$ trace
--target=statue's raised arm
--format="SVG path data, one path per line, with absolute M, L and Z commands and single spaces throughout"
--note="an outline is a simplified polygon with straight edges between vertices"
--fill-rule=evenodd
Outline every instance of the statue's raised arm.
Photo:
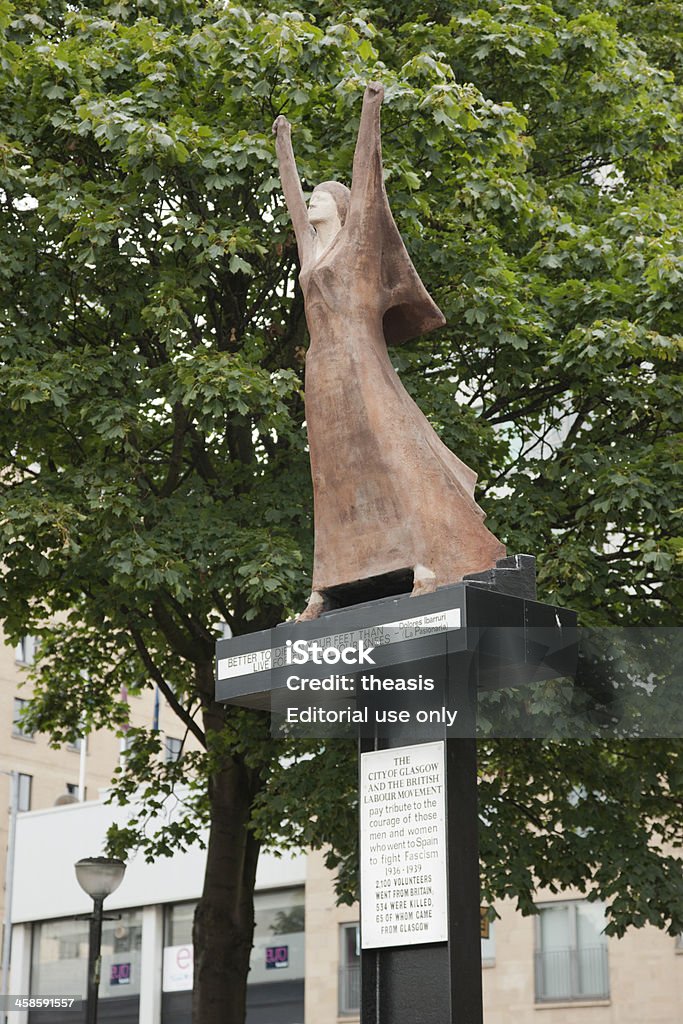
M 279 115 L 273 123 L 273 132 L 276 137 L 276 154 L 278 159 L 281 181 L 286 204 L 291 218 L 297 242 L 300 262 L 302 267 L 311 254 L 315 237 L 315 230 L 311 226 L 291 142 L 291 127 L 284 115 Z
M 383 177 L 380 125 L 380 115 L 384 94 L 383 86 L 378 83 L 370 83 L 365 91 L 357 140 L 354 156 L 349 221 L 352 228 L 364 226 L 366 230 L 372 230 L 372 219 L 376 219 L 381 215 L 382 199 L 386 196 Z

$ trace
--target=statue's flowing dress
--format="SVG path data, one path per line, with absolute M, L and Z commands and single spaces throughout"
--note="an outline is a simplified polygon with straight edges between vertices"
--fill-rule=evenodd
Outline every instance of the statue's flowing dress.
M 304 259 L 300 278 L 310 336 L 305 375 L 305 406 L 314 492 L 315 548 L 312 590 L 322 593 L 331 588 L 391 572 L 422 566 L 435 575 L 436 586 L 458 581 L 464 574 L 489 568 L 506 553 L 504 547 L 483 525 L 484 516 L 472 497 L 477 476 L 444 445 L 403 386 L 388 356 L 387 343 L 397 344 L 443 325 L 444 319 L 418 277 L 393 220 L 383 183 L 379 123 L 381 96 L 367 90 L 354 162 L 350 209 L 341 231 L 318 260 Z

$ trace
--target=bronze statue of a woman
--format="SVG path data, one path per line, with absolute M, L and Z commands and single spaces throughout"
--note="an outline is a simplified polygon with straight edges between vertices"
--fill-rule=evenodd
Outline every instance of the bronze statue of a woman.
M 473 497 L 476 475 L 443 444 L 404 388 L 388 357 L 387 344 L 399 344 L 443 325 L 446 321 L 419 279 L 393 220 L 383 182 L 380 134 L 381 85 L 370 84 L 365 93 L 350 190 L 336 181 L 316 186 L 307 209 L 292 152 L 289 122 L 281 115 L 273 125 L 283 191 L 296 236 L 301 267 L 300 279 L 310 337 L 305 374 L 305 405 L 314 493 L 315 546 L 312 596 L 301 618 L 313 618 L 328 606 L 329 599 L 364 580 L 393 576 L 412 579 L 412 594 L 423 593 L 493 566 L 505 553 L 504 547 L 483 525 L 484 516 Z

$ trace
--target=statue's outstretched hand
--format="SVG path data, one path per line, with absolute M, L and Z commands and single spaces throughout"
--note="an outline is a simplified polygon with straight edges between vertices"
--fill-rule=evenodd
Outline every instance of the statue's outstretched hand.
M 381 82 L 369 82 L 366 88 L 366 96 L 373 98 L 378 98 L 382 100 L 384 96 L 384 88 Z
M 289 132 L 291 128 L 290 124 L 284 115 L 280 114 L 273 123 L 272 128 L 273 133 L 277 136 L 281 133 Z

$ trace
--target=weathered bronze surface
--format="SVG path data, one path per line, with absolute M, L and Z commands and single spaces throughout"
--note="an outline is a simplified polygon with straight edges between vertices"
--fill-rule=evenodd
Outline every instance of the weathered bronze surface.
M 315 547 L 312 596 L 303 618 L 312 618 L 346 590 L 362 595 L 356 582 L 381 578 L 410 579 L 414 593 L 423 593 L 493 566 L 505 553 L 504 547 L 483 525 L 484 514 L 473 499 L 476 474 L 443 444 L 404 388 L 388 357 L 387 344 L 400 344 L 446 323 L 417 275 L 391 214 L 383 181 L 380 132 L 381 85 L 371 84 L 366 89 L 354 161 L 351 191 L 335 181 L 317 186 L 307 209 L 292 150 L 289 123 L 281 115 L 273 125 L 283 190 L 297 240 L 310 344 L 306 358 L 305 404 L 314 492 Z

